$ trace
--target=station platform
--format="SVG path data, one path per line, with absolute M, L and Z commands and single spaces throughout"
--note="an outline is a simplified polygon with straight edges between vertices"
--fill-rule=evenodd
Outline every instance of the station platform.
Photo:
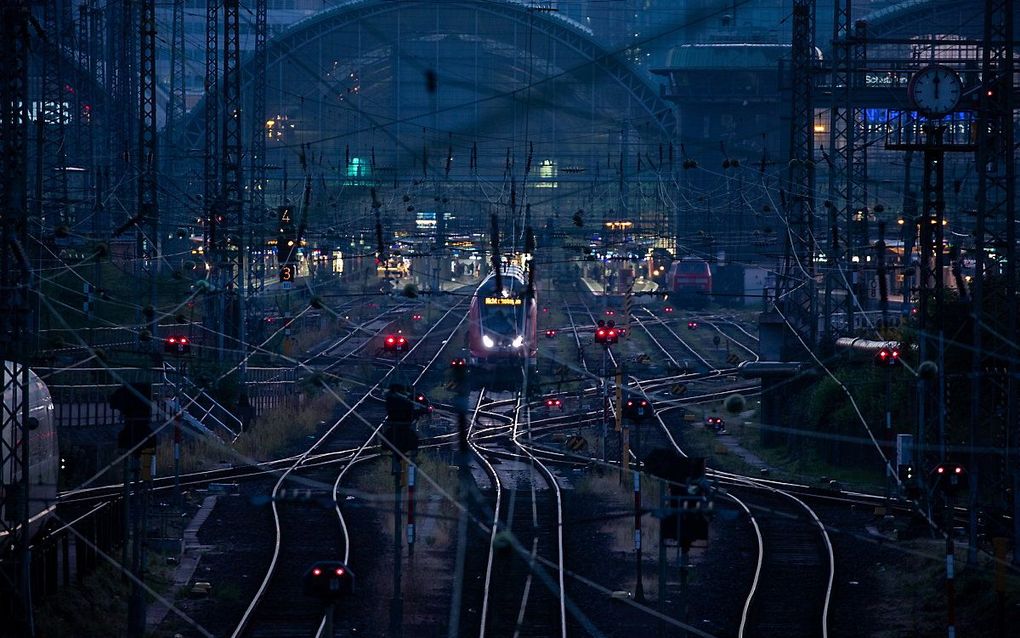
M 581 280 L 588 289 L 596 296 L 606 296 L 623 298 L 626 293 L 618 292 L 611 292 L 606 295 L 603 284 L 591 279 L 582 277 Z M 633 294 L 637 295 L 641 294 L 645 294 L 657 291 L 659 286 L 654 282 L 642 279 L 639 279 L 634 281 L 633 290 Z

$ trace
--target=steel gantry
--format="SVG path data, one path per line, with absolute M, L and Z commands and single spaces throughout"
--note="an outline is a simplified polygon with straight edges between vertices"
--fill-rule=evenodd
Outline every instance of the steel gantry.
M 0 160 L 0 328 L 0 382 L 4 395 L 0 415 L 0 490 L 0 531 L 13 540 L 12 552 L 0 558 L 0 590 L 15 594 L 0 596 L 0 611 L 11 612 L 14 622 L 4 628 L 29 636 L 33 635 L 31 607 L 31 583 L 29 567 L 29 504 L 28 367 L 27 363 L 33 281 L 25 248 L 28 237 L 27 190 L 27 164 L 29 13 L 23 2 L 5 2 L 0 9 Z

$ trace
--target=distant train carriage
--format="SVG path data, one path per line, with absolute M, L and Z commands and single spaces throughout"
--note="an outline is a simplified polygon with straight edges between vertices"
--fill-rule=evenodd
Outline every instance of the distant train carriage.
M 28 371 L 28 411 L 29 461 L 28 465 L 29 489 L 28 501 L 30 525 L 30 533 L 34 533 L 52 512 L 55 505 L 58 465 L 57 433 L 54 418 L 54 409 L 47 386 L 35 373 Z M 5 458 L 0 474 L 3 484 L 17 484 L 22 477 L 21 469 L 10 458 Z M 14 406 L 14 393 L 11 384 L 12 363 L 4 362 L 6 387 L 4 393 L 4 412 L 10 411 Z M 4 427 L 0 433 L 3 447 L 18 450 L 13 428 Z M 0 510 L 0 515 L 12 521 L 18 521 L 18 513 Z M 11 541 L 5 532 L 0 532 L 0 549 Z
M 510 266 L 503 271 L 501 279 L 502 290 L 497 290 L 497 281 L 494 273 L 485 278 L 472 298 L 469 314 L 469 328 L 468 339 L 472 365 L 490 368 L 505 366 L 519 366 L 526 361 L 533 366 L 537 352 L 536 328 L 537 324 L 537 299 L 527 299 L 524 272 L 518 267 Z
M 710 301 L 712 293 L 712 275 L 709 263 L 703 259 L 688 257 L 681 260 L 675 261 L 670 268 L 668 276 L 668 281 L 670 292 L 670 301 L 676 305 L 704 305 Z

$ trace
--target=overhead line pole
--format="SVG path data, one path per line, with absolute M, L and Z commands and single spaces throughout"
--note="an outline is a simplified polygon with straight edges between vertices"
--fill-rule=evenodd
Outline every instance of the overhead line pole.
M 255 18 L 254 33 L 252 113 L 249 119 L 251 127 L 250 154 L 250 182 L 248 226 L 247 299 L 247 332 L 251 333 L 259 324 L 258 310 L 265 286 L 266 238 L 265 233 L 266 213 L 265 200 L 266 178 L 266 150 L 265 109 L 267 17 L 267 0 L 255 0 Z
M 204 165 L 203 170 L 204 186 L 203 205 L 205 228 L 204 259 L 207 270 L 207 282 L 211 284 L 216 281 L 212 269 L 217 267 L 216 253 L 220 231 L 217 221 L 219 192 L 219 145 L 218 128 L 219 106 L 218 83 L 219 53 L 218 14 L 219 0 L 207 0 L 206 15 L 205 81 L 204 110 L 205 121 L 204 138 Z M 207 329 L 215 335 L 218 356 L 222 356 L 222 333 L 223 323 L 218 298 L 221 293 L 207 290 L 203 321 Z
M 976 561 L 976 513 L 980 489 L 979 461 L 973 451 L 978 435 L 1009 447 L 998 485 L 985 482 L 992 492 L 1001 494 L 1013 487 L 1013 527 L 1014 547 L 1020 547 L 1020 496 L 1015 492 L 1020 485 L 1020 462 L 1015 443 L 1020 433 L 1016 392 L 1020 392 L 1017 357 L 1008 349 L 1017 342 L 1016 191 L 1014 105 L 1015 41 L 1015 0 L 985 0 L 981 91 L 978 118 L 981 139 L 978 145 L 978 206 L 975 233 L 975 255 L 976 269 L 972 303 L 973 327 L 972 402 L 970 430 L 971 450 L 968 471 L 970 481 L 969 510 L 971 514 L 968 561 Z M 995 320 L 985 312 L 986 293 L 994 293 L 1005 317 L 999 329 L 1005 332 L 1006 339 L 996 339 L 1001 345 L 991 353 L 984 350 L 983 331 Z M 994 433 L 978 429 L 1002 417 L 995 414 L 995 407 L 1004 408 L 1005 423 L 999 438 L 995 440 Z M 1004 386 L 998 397 L 980 400 L 982 389 L 991 386 L 988 381 L 998 377 Z M 1001 261 L 988 262 L 985 255 L 988 238 L 992 240 Z M 997 275 L 1000 282 L 996 289 L 984 290 L 985 265 L 989 275 Z M 1006 371 L 1004 380 L 1001 374 L 989 375 L 988 367 Z M 1020 565 L 1020 552 L 1014 551 L 1013 565 Z
M 156 43 L 155 0 L 141 0 L 140 47 L 139 137 L 138 141 L 140 168 L 138 194 L 138 217 L 143 223 L 139 223 L 139 234 L 144 247 L 143 256 L 148 271 L 150 284 L 149 301 L 152 313 L 149 317 L 149 333 L 155 344 L 157 335 L 157 276 L 160 270 L 159 263 L 160 230 L 159 219 L 157 172 L 157 152 L 158 146 L 156 113 Z M 148 238 L 144 234 L 145 222 L 148 222 Z
M 815 0 L 794 0 L 793 15 L 790 87 L 791 91 L 791 109 L 789 155 L 789 191 L 786 195 L 787 222 L 789 229 L 782 268 L 777 287 L 776 302 L 785 308 L 784 315 L 792 319 L 793 329 L 801 333 L 809 347 L 817 343 L 817 302 L 814 281 L 814 194 L 815 172 L 814 162 L 813 101 L 815 46 Z
M 242 186 L 241 79 L 239 38 L 239 0 L 223 0 L 223 87 L 222 142 L 220 150 L 222 195 L 219 204 L 219 229 L 214 255 L 214 269 L 218 270 L 216 281 L 222 327 L 220 334 L 221 343 L 229 340 L 228 346 L 241 360 L 240 372 L 243 384 L 246 370 L 244 355 L 246 307 L 244 289 L 246 258 L 244 250 L 245 221 Z M 221 346 L 220 353 L 221 358 L 226 354 Z

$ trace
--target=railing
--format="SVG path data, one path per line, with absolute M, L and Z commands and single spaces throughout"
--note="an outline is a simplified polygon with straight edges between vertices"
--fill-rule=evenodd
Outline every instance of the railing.
M 163 367 L 163 403 L 172 409 L 183 409 L 207 430 L 216 433 L 232 443 L 236 440 L 243 428 L 243 423 L 234 413 L 223 406 L 204 390 L 194 385 L 183 372 L 165 361 Z

